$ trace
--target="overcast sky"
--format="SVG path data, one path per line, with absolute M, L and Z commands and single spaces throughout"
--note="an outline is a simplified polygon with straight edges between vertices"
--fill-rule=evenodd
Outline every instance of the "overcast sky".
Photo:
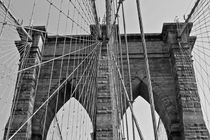
M 141 4 L 143 21 L 144 27 L 146 32 L 160 33 L 164 22 L 173 22 L 177 15 L 182 22 L 184 14 L 188 14 L 195 0 L 141 0 Z M 147 103 L 139 97 L 135 103 L 134 108 L 139 120 L 144 135 L 146 140 L 153 140 L 152 132 L 152 128 L 149 107 Z M 127 28 L 127 33 L 139 33 L 139 28 L 137 14 L 136 5 L 135 0 L 125 0 L 124 4 L 125 8 L 125 12 Z M 12 9 L 15 16 L 19 19 L 23 19 L 25 25 L 28 25 L 32 7 L 33 0 L 13 0 Z M 45 25 L 47 20 L 43 21 L 38 15 L 43 14 L 40 10 L 35 13 L 35 18 L 38 18 L 33 20 L 33 25 Z M 100 18 L 102 19 L 104 14 L 104 0 L 96 0 L 98 8 Z M 44 0 L 37 0 L 41 9 L 47 9 Z M 1 122 L 1 129 L 3 128 L 7 119 L 5 119 L 5 115 L 2 113 L 0 117 L 4 117 L 3 122 Z M 54 32 L 56 30 L 51 27 L 50 32 Z M 0 136 L 0 138 L 3 134 L 1 130 Z

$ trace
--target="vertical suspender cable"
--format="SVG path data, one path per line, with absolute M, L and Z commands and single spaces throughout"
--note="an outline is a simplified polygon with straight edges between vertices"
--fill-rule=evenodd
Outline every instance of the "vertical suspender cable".
M 124 81 L 124 73 L 123 62 L 122 47 L 122 43 L 120 34 L 120 30 L 118 30 L 118 36 L 119 44 L 118 42 L 119 48 L 119 52 L 120 60 L 119 60 L 121 72 L 122 72 L 122 77 Z M 123 117 L 123 108 L 127 108 L 125 107 L 124 106 L 124 100 L 126 100 L 123 95 L 125 95 L 121 92 L 123 92 L 122 85 L 121 83 L 120 86 L 120 109 L 122 114 L 121 114 Z M 124 119 L 122 116 L 122 139 L 125 139 L 125 129 L 124 125 L 125 125 Z M 119 16 L 116 16 L 117 23 L 118 25 L 118 29 L 120 29 L 120 25 Z M 128 131 L 126 131 L 127 133 L 127 138 L 128 136 L 127 140 L 129 140 L 128 133 Z M 117 0 L 116 1 L 116 8 L 120 7 L 118 6 L 117 5 Z M 125 116 L 127 116 L 126 111 L 125 109 Z
M 122 73 L 122 77 L 124 80 L 124 73 L 123 62 L 122 47 L 120 32 L 120 30 L 118 31 L 118 35 L 119 45 L 118 43 L 119 47 L 119 49 L 120 53 L 119 51 L 120 57 L 120 68 Z M 123 115 L 123 109 L 124 107 L 123 104 L 124 106 L 123 101 L 123 95 L 122 91 L 123 92 L 121 88 L 122 84 L 120 84 L 120 100 L 121 112 Z M 122 139 L 125 139 L 125 126 L 124 128 L 125 121 L 124 123 L 124 118 L 122 118 L 122 135 L 123 133 Z M 120 28 L 119 23 L 119 16 L 115 17 L 117 18 L 118 29 Z M 125 113 L 126 115 L 126 110 Z M 129 138 L 127 139 L 129 140 Z M 117 0 L 116 1 L 117 3 Z
M 67 126 L 66 138 L 67 140 L 68 136 L 70 129 L 69 131 L 70 126 L 69 128 L 70 122 L 70 113 L 71 109 L 70 111 L 71 102 L 69 102 L 68 108 L 68 112 L 67 115 L 68 113 Z M 69 70 L 71 67 L 71 61 L 70 60 L 72 59 L 70 54 L 67 59 L 67 69 L 66 76 L 67 78 L 69 74 Z M 73 41 L 72 37 L 69 42 L 69 52 L 72 52 L 73 51 L 72 47 L 73 49 L 72 45 L 73 46 L 72 44 L 74 43 L 72 43 Z M 71 34 L 73 32 L 74 24 L 74 22 L 72 22 L 70 30 Z M 75 8 L 73 8 L 73 13 L 72 18 L 74 21 L 75 15 Z M 69 92 L 72 93 L 72 86 Z M 67 91 L 66 92 L 67 89 L 66 87 L 65 91 L 65 95 Z M 71 83 L 73 82 L 68 82 Z M 65 86 L 67 87 L 67 85 Z
M 123 80 L 122 75 L 120 72 L 119 67 L 117 66 L 115 58 L 113 52 L 111 52 L 111 57 L 112 55 L 113 61 L 116 63 L 114 63 L 116 66 L 118 74 L 120 78 L 120 80 L 123 86 L 124 92 L 123 92 L 125 96 L 126 100 L 127 98 L 129 108 L 130 108 L 131 113 L 133 117 L 134 122 L 136 126 L 140 139 L 140 140 L 144 140 L 140 127 L 136 118 L 135 114 L 133 110 L 133 108 L 131 104 L 132 103 L 128 101 L 130 101 L 130 97 L 129 96 L 126 88 L 125 83 Z
M 63 107 L 62 111 L 61 120 L 61 133 L 63 129 L 63 121 L 64 123 L 63 119 L 65 112 L 65 108 L 67 107 L 63 106 L 62 109 Z M 64 40 L 63 53 L 61 54 L 66 54 L 66 48 L 68 48 L 67 39 L 67 37 L 65 36 Z M 68 24 L 69 26 L 68 21 L 68 17 L 66 17 L 65 26 L 65 35 L 66 35 L 68 30 L 67 31 L 68 28 Z M 66 98 L 66 93 L 67 83 L 64 88 L 64 94 L 63 92 L 64 95 L 63 100 L 63 104 L 65 104 Z M 68 2 L 67 6 L 68 4 L 68 10 L 67 14 L 69 17 L 70 12 L 69 11 L 70 2 Z M 65 68 L 66 64 L 68 65 L 68 63 L 66 63 L 65 65 L 65 61 L 63 57 L 62 60 L 62 64 L 63 62 L 65 66 L 64 66 Z M 67 72 L 67 70 L 65 74 L 64 73 L 63 75 L 66 75 Z M 62 75 L 62 71 L 60 74 L 61 77 Z
M 58 34 L 60 25 L 60 21 L 61 11 L 59 11 L 58 14 L 58 22 L 56 28 L 56 36 L 55 43 L 53 49 L 53 57 L 55 57 L 57 49 L 58 41 Z M 52 66 L 50 70 L 50 74 L 49 83 L 47 94 L 47 98 L 49 98 L 50 94 L 50 91 L 52 87 L 53 73 L 54 68 L 55 70 L 55 60 L 53 60 L 51 66 Z M 47 113 L 49 102 L 47 102 L 46 107 L 45 113 L 42 133 L 42 140 L 44 139 L 46 126 L 47 115 L 48 115 Z M 50 15 L 49 16 L 50 12 L 49 14 L 50 11 L 49 10 L 48 13 L 47 23 L 48 25 L 48 20 L 50 19 L 48 19 Z M 64 0 L 61 0 L 60 5 L 60 10 L 62 6 L 62 1 Z M 53 130 L 52 134 L 53 132 L 52 136 L 54 136 L 54 128 Z M 51 10 L 51 3 L 49 9 L 50 10 Z M 31 18 L 30 24 L 32 23 L 32 19 Z M 55 125 L 55 120 L 53 125 L 54 127 Z M 37 0 L 33 0 L 35 1 Z M 33 12 L 32 13 L 33 15 Z
M 122 11 L 123 23 L 124 33 L 126 48 L 127 61 L 128 69 L 129 84 L 130 92 L 130 97 L 132 103 L 133 101 L 133 93 L 132 88 L 131 77 L 130 62 L 128 46 L 127 34 L 126 29 L 125 17 L 124 10 L 124 5 L 122 1 Z M 135 131 L 134 126 L 133 115 L 131 115 L 132 119 L 132 126 L 133 136 L 133 140 L 135 140 Z
M 60 126 L 59 121 L 56 115 L 55 114 L 55 119 L 58 130 L 60 140 L 63 140 L 61 127 Z
M 91 3 L 92 9 L 93 7 L 93 12 L 95 23 L 97 27 L 96 28 L 98 35 L 101 36 L 100 25 L 99 24 L 98 17 L 97 13 L 95 0 L 92 0 Z
M 153 124 L 153 128 L 155 140 L 158 140 L 156 128 L 157 128 L 156 125 L 157 125 L 156 123 L 155 112 L 154 99 L 153 95 L 152 86 L 150 72 L 148 59 L 147 50 L 145 38 L 144 32 L 142 19 L 141 14 L 140 4 L 140 0 L 136 0 L 137 9 L 139 22 L 140 29 L 142 41 L 144 56 L 145 65 L 146 69 L 145 67 L 147 83 L 147 84 L 149 96 L 150 105 L 152 118 Z
M 8 127 L 6 136 L 6 140 L 10 139 L 10 132 L 13 116 L 13 110 L 17 109 L 16 108 L 17 102 L 16 100 L 18 100 L 20 92 L 20 87 L 19 89 L 15 89 L 15 91 L 14 96 L 15 94 L 13 101 L 14 101 L 11 109 Z M 28 32 L 26 32 L 27 38 L 26 36 L 26 41 L 27 45 L 25 46 L 23 55 L 21 64 L 20 65 L 19 67 L 21 70 L 24 66 L 25 68 L 26 62 L 25 63 L 26 56 L 27 58 L 30 52 L 30 49 L 27 49 L 28 45 L 27 41 L 28 42 L 30 38 L 30 35 L 27 33 L 31 31 L 31 30 L 30 28 Z M 9 14 L 10 16 L 11 14 L 9 10 L 12 2 L 12 0 L 10 0 L 7 9 L 6 7 L 6 12 L 4 20 L 5 20 L 4 22 L 6 22 L 7 15 Z M 22 82 L 21 78 L 22 80 L 22 73 L 21 73 L 19 74 L 18 75 L 18 79 L 17 77 L 18 81 L 16 83 L 16 87 L 18 83 L 19 84 L 21 85 Z M 33 9 L 34 11 L 35 7 L 35 4 L 36 0 L 34 0 Z M 3 31 L 3 27 L 4 25 L 3 23 L 2 29 L 0 35 L 0 37 Z M 31 19 L 33 19 L 33 14 L 31 14 Z M 25 30 L 23 27 L 23 31 L 25 32 Z M 13 19 L 15 19 L 14 16 Z

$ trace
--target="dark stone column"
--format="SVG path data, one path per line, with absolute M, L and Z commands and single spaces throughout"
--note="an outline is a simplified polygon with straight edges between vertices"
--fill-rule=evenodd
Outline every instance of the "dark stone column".
M 192 24 L 188 24 L 185 31 L 183 32 L 182 36 L 178 37 L 178 32 L 183 26 L 183 24 L 172 24 L 168 26 L 164 26 L 166 27 L 165 41 L 171 46 L 170 50 L 171 52 L 172 68 L 173 71 L 176 84 L 177 101 L 178 105 L 180 120 L 181 129 L 182 133 L 182 140 L 187 140 L 210 139 L 208 130 L 207 129 L 204 121 L 202 112 L 201 107 L 200 100 L 197 87 L 194 70 L 193 66 L 193 62 L 191 58 L 191 53 L 193 45 L 195 41 L 195 37 L 191 37 L 189 36 L 191 28 L 192 28 Z M 174 140 L 175 136 L 170 136 Z
M 35 92 L 36 88 L 38 73 L 40 67 L 39 66 L 24 70 L 24 71 L 19 73 L 17 82 L 16 86 L 15 95 L 13 101 L 13 107 L 10 122 L 8 120 L 8 123 L 5 129 L 5 137 L 3 138 L 6 138 L 7 132 L 8 127 L 9 129 L 9 137 L 11 137 L 22 125 L 22 124 L 26 122 L 33 113 L 34 101 Z M 21 61 L 19 69 L 26 68 L 37 64 L 40 63 L 41 57 L 41 51 L 43 43 L 43 36 L 40 32 L 32 31 L 31 36 L 32 34 L 32 42 L 26 42 L 26 40 L 16 41 L 16 45 L 19 50 L 21 45 L 26 44 L 25 55 L 28 51 L 28 55 L 24 58 L 22 54 L 20 60 Z M 24 126 L 14 137 L 15 140 L 26 140 L 31 139 L 32 129 L 31 131 L 32 126 L 31 121 L 30 119 Z

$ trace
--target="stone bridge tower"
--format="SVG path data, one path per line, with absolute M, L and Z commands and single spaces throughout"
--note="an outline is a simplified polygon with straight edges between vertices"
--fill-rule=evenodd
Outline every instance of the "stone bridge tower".
M 189 24 L 181 37 L 178 36 L 176 23 L 167 23 L 163 25 L 162 33 L 146 34 L 146 38 L 153 89 L 154 94 L 155 108 L 162 120 L 166 130 L 169 140 L 194 140 L 203 139 L 210 140 L 209 133 L 204 122 L 193 67 L 193 62 L 191 57 L 191 53 L 196 37 L 189 36 L 193 24 Z M 53 92 L 55 87 L 60 83 L 58 70 L 62 69 L 62 79 L 65 78 L 66 69 L 65 65 L 61 68 L 61 60 L 57 59 L 54 64 L 50 63 L 27 70 L 21 76 L 21 82 L 17 83 L 16 90 L 20 90 L 18 97 L 16 100 L 16 107 L 12 114 L 13 118 L 10 125 L 10 136 L 17 130 L 21 122 L 27 120 L 30 116 L 47 98 L 48 90 Z M 113 123 L 115 121 L 113 116 L 116 115 L 116 107 L 113 101 L 115 99 L 110 80 L 117 77 L 110 70 L 110 66 L 111 60 L 108 56 L 108 48 L 113 45 L 106 40 L 102 40 L 102 46 L 95 55 L 101 54 L 98 60 L 91 62 L 94 68 L 98 67 L 97 71 L 96 79 L 97 83 L 93 88 L 97 96 L 92 99 L 88 94 L 79 96 L 81 97 L 74 96 L 75 99 L 82 98 L 90 98 L 89 107 L 93 104 L 97 104 L 96 112 L 96 116 L 91 116 L 95 113 L 90 112 L 89 108 L 85 108 L 93 122 L 94 126 L 94 140 L 116 140 L 118 136 Z M 131 74 L 133 89 L 133 96 L 135 100 L 139 95 L 148 101 L 147 85 L 145 83 L 145 69 L 140 34 L 128 34 L 128 40 L 131 69 Z M 41 109 L 21 130 L 14 138 L 14 140 L 41 140 L 46 138 L 49 127 L 55 115 L 55 104 L 56 98 L 53 97 L 49 102 L 49 109 Z M 26 67 L 33 65 L 52 59 L 53 53 L 53 46 L 56 36 L 50 36 L 34 31 L 32 34 L 32 40 L 30 53 L 29 57 L 25 59 Z M 58 102 L 58 110 L 70 99 L 71 92 L 74 87 L 69 80 L 57 91 L 59 95 Z M 63 48 L 64 37 L 58 37 L 58 44 L 56 50 L 56 56 L 60 56 Z M 121 35 L 123 54 L 124 58 L 126 54 L 125 45 L 125 37 Z M 53 64 L 54 66 L 51 85 L 52 89 L 48 89 L 49 85 L 50 73 Z M 46 110 L 47 112 L 47 119 L 45 128 L 42 127 L 44 116 Z M 77 47 L 83 42 L 76 42 L 73 38 L 72 43 L 78 46 L 72 45 L 73 47 Z M 129 81 L 127 73 L 127 67 L 125 64 L 125 81 Z M 45 31 L 45 27 L 34 27 L 34 28 Z M 16 41 L 16 46 L 21 45 L 22 41 Z M 6 136 L 8 124 L 5 129 L 5 136 Z M 65 42 L 70 43 L 69 38 Z M 69 51 L 68 47 L 63 51 Z M 75 70 L 70 67 L 70 71 Z M 85 102 L 79 102 L 83 105 Z M 83 38 L 88 37 L 86 34 Z M 72 58 L 69 63 L 75 58 Z M 38 70 L 41 73 L 38 75 Z M 65 100 L 62 99 L 65 95 Z M 64 61 L 66 64 L 68 61 Z M 35 88 L 37 84 L 37 90 Z M 44 137 L 42 134 L 44 131 Z

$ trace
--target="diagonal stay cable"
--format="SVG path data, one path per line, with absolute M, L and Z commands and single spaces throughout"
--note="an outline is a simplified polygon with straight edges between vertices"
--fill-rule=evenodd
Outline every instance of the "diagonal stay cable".
M 85 61 L 98 47 L 100 43 L 96 45 L 96 46 L 84 59 L 71 73 L 59 86 L 49 97 L 48 99 L 44 101 L 42 105 L 29 117 L 18 129 L 14 134 L 13 132 L 13 135 L 7 140 L 10 140 L 24 127 L 27 122 L 33 118 L 33 116 L 35 116 L 40 109 L 53 97 L 56 93 L 67 81 L 73 74 Z
M 55 114 L 55 120 L 58 128 L 60 139 L 63 140 L 61 128 L 57 117 Z
M 87 33 L 90 33 L 88 31 L 77 22 L 74 20 L 69 16 L 65 13 L 63 12 L 65 11 L 63 11 L 59 8 L 52 2 L 48 0 L 45 0 L 48 2 L 56 9 L 59 11 L 61 12 L 59 13 L 61 13 L 69 19 L 74 23 L 76 24 L 74 25 L 76 25 L 81 28 L 81 29 Z
M 52 35 L 53 37 L 54 33 L 52 32 L 45 31 L 38 29 L 36 29 L 32 27 L 25 26 L 24 29 L 26 29 L 38 32 L 43 33 L 47 33 L 45 34 Z M 85 42 L 85 39 L 78 39 L 77 37 L 73 37 L 68 35 L 58 35 L 58 37 L 65 37 L 71 39 L 84 40 Z M 13 26 L 17 28 L 21 28 L 23 26 L 13 24 L 11 23 L 7 23 L 8 26 Z M 90 41 L 94 42 L 96 40 L 87 40 Z M 26 35 L 24 34 L 22 35 L 20 36 L 23 37 Z M 16 29 L 12 29 L 15 31 L 16 31 Z M 4 23 L 2 22 L 0 21 L 0 23 Z
M 138 131 L 140 139 L 143 140 L 144 140 L 142 133 L 140 129 L 140 127 L 137 120 L 134 112 L 133 109 L 132 105 L 130 101 L 130 98 L 127 91 L 124 81 L 121 79 L 123 79 L 121 74 L 120 71 L 119 67 L 116 63 L 116 62 L 113 52 L 110 51 L 112 57 L 115 65 L 117 69 L 120 79 L 121 82 L 123 86 L 124 92 L 123 93 L 125 94 L 127 101 L 128 99 L 128 104 L 132 114 L 134 122 Z
M 129 52 L 128 43 L 127 34 L 126 29 L 127 31 L 126 26 L 125 14 L 124 9 L 124 5 L 122 2 L 122 13 L 123 21 L 124 35 L 125 39 L 126 51 L 126 56 L 128 68 L 129 85 L 130 93 L 130 98 L 132 103 L 133 101 L 133 94 L 132 85 L 131 74 L 130 59 Z M 132 121 L 132 126 L 133 136 L 133 140 L 135 140 L 135 132 L 133 118 Z
M 142 17 L 141 13 L 140 0 L 136 0 L 137 11 L 138 15 L 139 25 L 141 35 L 142 43 L 142 47 L 144 56 L 144 60 L 146 76 L 146 81 L 148 82 L 146 82 L 148 87 L 147 88 L 149 95 L 150 108 L 151 112 L 153 128 L 154 135 L 154 139 L 157 140 L 158 140 L 158 138 L 156 130 L 157 126 L 155 125 L 157 124 L 156 121 L 155 112 L 154 97 L 152 87 L 150 71 L 149 64 L 147 48 L 146 41 L 145 37 L 143 24 Z
M 89 64 L 93 61 L 91 60 L 93 59 L 89 60 L 88 64 L 84 70 L 82 75 L 80 76 L 79 80 L 76 85 L 72 93 L 71 94 L 70 98 L 74 96 L 73 95 L 77 92 L 75 91 L 79 88 L 78 87 L 82 80 L 87 70 L 90 66 Z M 91 58 L 93 57 L 92 55 Z M 90 69 L 92 69 L 91 67 Z M 95 53 L 96 53 L 96 52 L 95 51 Z M 91 52 L 91 54 L 92 54 L 92 53 Z M 93 63 L 92 64 L 93 66 Z M 90 72 L 90 71 L 89 70 L 89 72 Z M 56 115 L 55 114 L 55 116 L 56 116 Z
M 32 66 L 19 70 L 18 73 L 20 73 L 21 72 L 32 68 L 38 66 L 48 63 L 54 60 L 59 59 L 66 56 L 73 54 L 79 51 L 84 50 L 96 44 L 97 45 L 100 43 L 95 44 L 97 43 L 94 43 L 90 45 L 81 49 L 76 50 L 64 55 L 57 57 L 54 58 L 47 61 L 42 62 Z
M 2 25 L 0 33 L 0 38 L 3 32 L 4 27 L 7 19 L 7 15 L 8 15 L 11 4 L 12 0 L 9 0 L 9 3 L 7 9 L 6 7 L 6 11 L 3 22 L 4 22 Z

